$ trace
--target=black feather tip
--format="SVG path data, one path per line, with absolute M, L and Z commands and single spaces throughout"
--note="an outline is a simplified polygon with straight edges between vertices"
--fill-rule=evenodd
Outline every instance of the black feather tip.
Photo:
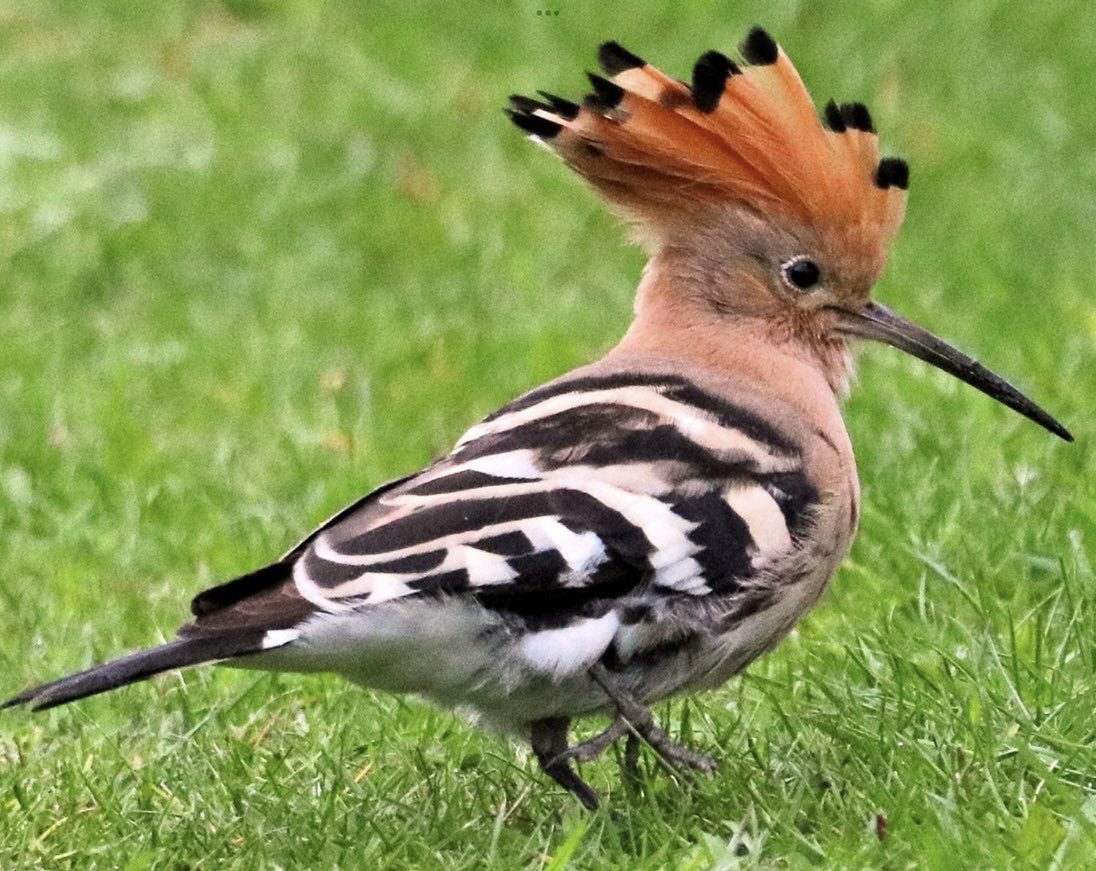
M 630 52 L 615 41 L 610 41 L 602 44 L 598 50 L 598 60 L 601 67 L 607 75 L 613 76 L 629 69 L 645 66 L 646 62 L 641 58 Z
M 531 114 L 537 110 L 552 110 L 549 105 L 525 96 L 512 93 L 509 97 L 510 107 L 517 112 Z
M 544 98 L 548 103 L 552 112 L 565 120 L 570 121 L 574 120 L 578 116 L 581 107 L 577 104 L 573 102 L 544 91 L 538 91 L 538 94 Z
M 585 97 L 584 105 L 593 111 L 600 112 L 607 112 L 617 107 L 623 98 L 625 93 L 624 89 L 612 82 L 594 73 L 587 73 L 594 91 Z
M 776 43 L 770 35 L 763 29 L 759 27 L 755 27 L 750 30 L 746 38 L 740 46 L 740 50 L 745 60 L 752 65 L 769 65 L 776 62 L 778 55 L 778 48 Z
M 840 109 L 838 105 L 831 99 L 824 107 L 824 115 L 825 121 L 830 130 L 839 133 L 845 132 L 847 128 Z
M 876 131 L 869 111 L 863 103 L 853 102 L 840 105 L 841 116 L 846 128 L 871 133 Z
M 892 157 L 886 157 L 881 160 L 876 171 L 875 182 L 878 187 L 884 189 L 894 187 L 904 190 L 908 190 L 909 180 L 909 167 L 904 159 Z
M 725 88 L 727 80 L 732 76 L 741 72 L 740 68 L 731 60 L 718 51 L 709 51 L 700 57 L 694 66 L 692 87 L 694 103 L 699 111 L 709 113 L 714 111 L 718 105 Z
M 562 128 L 560 124 L 527 111 L 516 109 L 503 109 L 513 123 L 525 133 L 545 139 L 550 139 L 558 134 Z

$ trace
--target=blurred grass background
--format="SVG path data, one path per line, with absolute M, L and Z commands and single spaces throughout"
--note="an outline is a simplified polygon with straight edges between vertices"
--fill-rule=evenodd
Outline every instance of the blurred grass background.
M 609 807 L 590 817 L 540 775 L 522 751 L 417 703 L 356 691 L 333 679 L 260 676 L 213 670 L 178 675 L 36 717 L 7 712 L 0 721 L 0 863 L 4 867 L 720 867 L 1083 867 L 1096 850 L 1096 639 L 1094 395 L 1096 388 L 1096 113 L 1091 112 L 1096 6 L 973 1 L 944 7 L 885 0 L 853 5 L 796 2 L 719 4 L 544 2 L 421 5 L 276 0 L 0 3 L 0 687 L 0 695 L 172 634 L 193 591 L 264 562 L 347 501 L 445 450 L 462 429 L 509 397 L 606 351 L 626 327 L 642 257 L 566 168 L 522 140 L 499 112 L 509 92 L 582 94 L 597 43 L 612 37 L 682 78 L 704 49 L 731 50 L 754 22 L 767 26 L 790 53 L 817 99 L 863 99 L 872 109 L 886 150 L 912 162 L 910 213 L 877 296 L 1012 377 L 1075 431 L 1069 447 L 968 389 L 886 349 L 868 349 L 846 414 L 861 465 L 865 508 L 861 536 L 823 604 L 781 648 L 722 691 L 660 707 L 673 732 L 722 758 L 718 777 L 684 785 L 654 770 L 638 796 L 621 789 L 612 759 L 585 769 Z

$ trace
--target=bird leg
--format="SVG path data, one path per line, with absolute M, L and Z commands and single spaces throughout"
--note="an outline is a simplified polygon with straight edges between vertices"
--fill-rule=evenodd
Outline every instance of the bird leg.
M 622 722 L 630 734 L 625 753 L 626 769 L 634 771 L 638 755 L 638 745 L 631 740 L 636 736 L 643 739 L 672 767 L 682 766 L 699 770 L 707 773 L 715 770 L 716 764 L 713 759 L 674 742 L 669 737 L 656 723 L 649 709 L 624 689 L 616 684 L 604 665 L 596 663 L 589 670 L 590 675 L 612 701 L 618 712 L 618 717 L 610 728 L 587 743 L 600 742 Z M 584 745 L 578 745 L 569 752 L 580 750 Z M 585 758 L 584 754 L 576 754 L 574 758 Z M 616 738 L 605 741 L 605 747 Z
M 627 723 L 622 716 L 618 715 L 609 727 L 600 733 L 585 741 L 565 749 L 557 756 L 555 761 L 564 762 L 586 762 L 594 760 L 602 754 L 608 747 L 621 738 L 632 734 Z
M 531 744 L 542 770 L 566 790 L 574 794 L 588 810 L 597 810 L 599 801 L 597 793 L 570 767 L 567 742 L 567 734 L 569 723 L 568 718 L 547 718 L 531 723 Z
M 614 743 L 622 738 L 626 738 L 622 768 L 626 779 L 633 781 L 638 778 L 638 767 L 640 744 L 640 739 L 627 720 L 619 714 L 609 727 L 588 740 L 572 746 L 561 752 L 554 762 L 588 762 L 597 758 Z
M 617 715 L 608 728 L 584 742 L 568 747 L 569 719 L 564 717 L 548 718 L 532 722 L 530 731 L 532 748 L 543 771 L 569 792 L 573 793 L 588 810 L 596 810 L 599 803 L 598 795 L 571 767 L 571 762 L 593 761 L 616 741 L 626 737 L 623 765 L 624 772 L 632 781 L 637 777 L 640 740 L 646 741 L 670 768 L 686 767 L 706 772 L 715 771 L 716 763 L 711 758 L 674 742 L 656 723 L 649 709 L 616 683 L 603 665 L 599 663 L 590 668 L 590 676 L 603 690 L 617 710 Z
M 630 731 L 627 737 L 622 765 L 622 770 L 626 785 L 634 786 L 639 778 L 639 763 L 640 741 L 635 732 Z

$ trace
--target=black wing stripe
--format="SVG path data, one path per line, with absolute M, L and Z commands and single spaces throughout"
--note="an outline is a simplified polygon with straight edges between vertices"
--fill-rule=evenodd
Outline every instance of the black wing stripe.
M 561 580 L 569 571 L 568 563 L 558 551 L 550 550 L 507 559 L 508 564 L 521 578 L 518 587 L 525 593 L 539 589 L 558 588 Z
M 716 492 L 707 494 L 677 503 L 674 511 L 697 524 L 688 537 L 702 548 L 692 556 L 699 563 L 707 585 L 715 592 L 728 592 L 738 585 L 738 581 L 752 573 L 751 554 L 755 547 L 746 524 Z
M 413 591 L 437 594 L 453 594 L 468 590 L 471 585 L 469 574 L 466 570 L 458 569 L 427 576 L 407 582 L 407 586 Z
M 452 474 L 441 475 L 409 488 L 403 492 L 417 496 L 428 496 L 443 495 L 463 491 L 469 491 L 484 487 L 511 484 L 527 483 L 529 479 L 523 479 L 494 475 L 476 470 L 469 469 L 456 472 Z
M 669 461 L 681 464 L 683 478 L 744 480 L 751 476 L 756 464 L 753 457 L 743 454 L 720 456 L 692 440 L 673 424 L 659 423 L 645 412 L 630 418 L 624 426 L 618 407 L 590 406 L 537 420 L 523 427 L 485 436 L 467 444 L 455 456 L 460 463 L 522 449 L 538 450 L 537 463 L 546 471 L 579 464 L 596 467 L 620 464 L 643 464 Z M 576 442 L 575 432 L 603 432 L 601 437 Z
M 629 372 L 621 372 L 608 375 L 591 376 L 568 379 L 547 384 L 522 395 L 483 419 L 484 423 L 493 421 L 507 414 L 526 409 L 548 398 L 569 393 L 609 390 L 625 387 L 663 385 L 674 378 L 665 375 Z
M 380 556 L 451 536 L 471 534 L 505 523 L 523 520 L 549 513 L 545 509 L 553 504 L 563 504 L 584 494 L 576 494 L 572 491 L 549 491 L 554 497 L 543 491 L 510 496 L 505 499 L 472 497 L 425 506 L 409 515 L 338 543 L 336 551 L 355 557 Z M 468 543 L 477 537 L 473 534 Z
M 556 517 L 567 527 L 579 532 L 591 530 L 603 537 L 610 535 L 625 547 L 624 552 L 636 555 L 650 553 L 651 542 L 641 529 L 628 521 L 619 513 L 588 493 L 564 487 L 552 488 L 546 483 L 542 490 L 499 498 L 476 498 L 458 499 L 433 506 L 426 506 L 400 519 L 338 543 L 336 553 L 357 559 L 370 556 L 378 557 L 452 536 L 468 536 L 459 543 L 475 546 L 478 538 L 491 536 L 491 527 L 542 517 Z
M 527 535 L 519 531 L 515 531 L 486 537 L 476 540 L 475 547 L 481 550 L 507 557 L 522 556 L 533 552 L 535 547 Z
M 718 456 L 691 440 L 672 424 L 661 424 L 650 429 L 624 431 L 612 440 L 591 442 L 581 453 L 579 461 L 586 465 L 605 466 L 624 464 L 671 462 L 681 464 L 683 479 L 745 479 L 754 462 L 750 457 L 727 458 Z M 550 458 L 562 466 L 568 462 L 567 451 L 564 447 Z
M 417 574 L 428 574 L 437 570 L 443 563 L 447 554 L 447 550 L 443 548 L 410 555 L 393 560 L 373 563 L 366 565 L 343 563 L 324 559 L 311 549 L 304 557 L 304 566 L 310 578 L 321 587 L 332 588 L 357 578 L 366 573 Z
M 753 440 L 770 447 L 786 455 L 794 455 L 798 453 L 795 445 L 786 438 L 761 417 L 739 405 L 734 404 L 703 390 L 693 383 L 685 379 L 677 379 L 677 383 L 668 390 L 665 395 L 686 405 L 697 407 L 711 414 L 725 427 L 737 429 Z
M 724 427 L 738 429 L 756 441 L 785 453 L 795 453 L 795 446 L 766 421 L 755 413 L 704 390 L 684 377 L 665 374 L 622 372 L 608 375 L 580 377 L 552 383 L 521 396 L 484 419 L 484 423 L 491 422 L 512 413 L 529 409 L 547 399 L 568 394 L 604 391 L 630 387 L 649 387 L 682 404 L 709 413 Z
M 522 450 L 530 450 L 550 454 L 554 453 L 573 454 L 575 462 L 583 462 L 582 452 L 600 444 L 615 444 L 622 434 L 656 426 L 660 420 L 657 415 L 647 410 L 614 403 L 594 403 L 560 410 L 532 420 L 519 427 L 489 434 L 463 445 L 455 454 L 455 460 L 462 462 L 491 454 Z
M 584 587 L 563 587 L 537 581 L 517 589 L 511 586 L 485 587 L 476 589 L 473 594 L 478 602 L 486 608 L 502 613 L 514 620 L 522 631 L 538 631 L 570 625 L 575 619 L 600 617 L 619 605 L 619 598 L 636 589 L 641 579 L 634 568 L 617 561 L 608 561 L 599 566 Z

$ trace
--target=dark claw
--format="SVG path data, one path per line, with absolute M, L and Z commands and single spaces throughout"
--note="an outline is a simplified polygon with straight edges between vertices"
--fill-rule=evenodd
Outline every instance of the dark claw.
M 565 762 L 555 764 L 551 763 L 542 766 L 544 771 L 566 790 L 574 794 L 585 808 L 592 811 L 599 808 L 599 795 Z
M 599 796 L 571 767 L 566 758 L 560 759 L 567 750 L 567 732 L 569 725 L 569 720 L 565 718 L 549 718 L 531 723 L 531 745 L 543 771 L 565 789 L 575 795 L 587 810 L 596 810 L 599 805 Z
M 583 762 L 595 759 L 620 738 L 627 737 L 622 766 L 625 780 L 633 785 L 637 781 L 640 738 L 649 744 L 666 766 L 676 772 L 683 767 L 709 773 L 717 768 L 713 759 L 674 742 L 655 722 L 649 709 L 616 683 L 605 667 L 599 663 L 590 668 L 590 677 L 602 688 L 618 715 L 608 728 L 586 741 L 568 748 L 567 735 L 570 722 L 566 717 L 548 718 L 533 722 L 530 727 L 531 745 L 543 771 L 565 789 L 575 795 L 588 810 L 595 810 L 599 805 L 598 795 L 570 766 L 573 761 Z

